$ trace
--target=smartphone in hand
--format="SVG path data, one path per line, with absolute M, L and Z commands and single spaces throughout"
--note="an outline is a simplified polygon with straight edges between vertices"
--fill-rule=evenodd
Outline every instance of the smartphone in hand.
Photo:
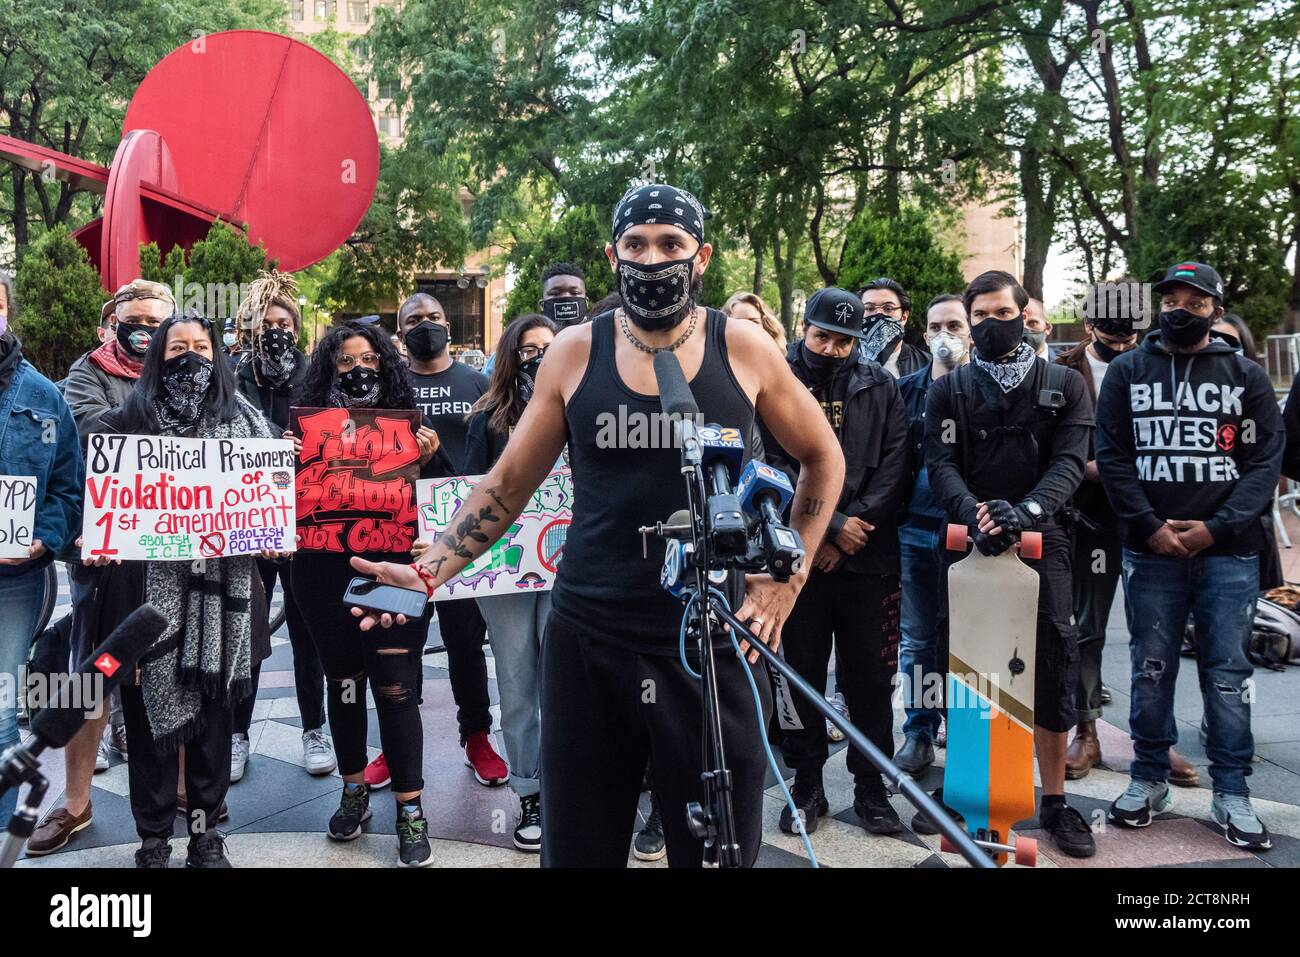
M 360 607 L 371 612 L 405 615 L 408 619 L 418 619 L 423 615 L 428 598 L 425 590 L 414 590 L 382 583 L 366 577 L 355 577 L 348 584 L 343 599 L 344 605 Z

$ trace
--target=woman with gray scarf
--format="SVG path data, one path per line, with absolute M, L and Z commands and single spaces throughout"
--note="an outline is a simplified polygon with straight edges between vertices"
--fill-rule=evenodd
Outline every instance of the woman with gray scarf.
M 123 686 L 122 700 L 131 757 L 128 763 L 131 806 L 142 845 L 136 854 L 137 867 L 166 867 L 177 806 L 176 750 L 185 745 L 184 776 L 190 838 L 186 864 L 192 867 L 229 867 L 221 834 L 214 828 L 230 782 L 229 748 L 233 706 L 250 693 L 253 662 L 269 653 L 265 597 L 252 555 L 187 562 L 129 562 L 111 565 L 98 593 L 102 599 L 96 619 L 104 633 L 146 600 L 157 606 L 169 620 L 169 628 L 139 661 L 136 682 Z M 150 344 L 136 388 L 122 406 L 106 414 L 100 424 L 104 432 L 207 438 L 272 438 L 275 430 L 239 392 L 209 320 L 192 316 L 172 316 L 159 327 Z

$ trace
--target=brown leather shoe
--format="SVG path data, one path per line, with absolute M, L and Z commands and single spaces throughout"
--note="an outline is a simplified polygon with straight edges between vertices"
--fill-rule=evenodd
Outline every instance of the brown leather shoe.
M 1171 748 L 1169 753 L 1171 768 L 1168 783 L 1175 786 L 1184 787 L 1196 787 L 1199 783 L 1199 772 L 1187 759 L 1178 753 L 1175 749 Z
M 1101 763 L 1101 754 L 1099 741 L 1095 729 L 1095 722 L 1088 721 L 1078 723 L 1075 737 L 1068 746 L 1065 757 L 1065 777 L 1070 780 L 1076 780 L 1085 777 L 1093 767 Z
M 83 813 L 75 817 L 63 806 L 52 809 L 36 827 L 26 847 L 28 856 L 41 856 L 55 852 L 67 845 L 73 835 L 87 827 L 92 821 L 92 806 L 88 803 Z

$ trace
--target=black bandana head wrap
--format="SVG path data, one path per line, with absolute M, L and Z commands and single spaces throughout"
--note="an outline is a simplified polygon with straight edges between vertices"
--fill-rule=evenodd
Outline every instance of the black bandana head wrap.
M 626 192 L 614 209 L 612 224 L 612 241 L 615 245 L 629 226 L 645 224 L 666 224 L 676 226 L 691 234 L 701 246 L 704 242 L 704 222 L 710 215 L 690 192 L 670 185 L 657 183 L 634 186 Z

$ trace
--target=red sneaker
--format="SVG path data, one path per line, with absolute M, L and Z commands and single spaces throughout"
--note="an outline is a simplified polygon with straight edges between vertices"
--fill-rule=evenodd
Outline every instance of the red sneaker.
M 466 756 L 465 764 L 472 769 L 479 783 L 489 787 L 498 786 L 507 782 L 509 777 L 507 765 L 494 749 L 487 731 L 470 734 L 463 745 Z
M 364 774 L 364 782 L 370 789 L 381 789 L 388 786 L 391 782 L 388 766 L 383 751 L 366 767 Z

